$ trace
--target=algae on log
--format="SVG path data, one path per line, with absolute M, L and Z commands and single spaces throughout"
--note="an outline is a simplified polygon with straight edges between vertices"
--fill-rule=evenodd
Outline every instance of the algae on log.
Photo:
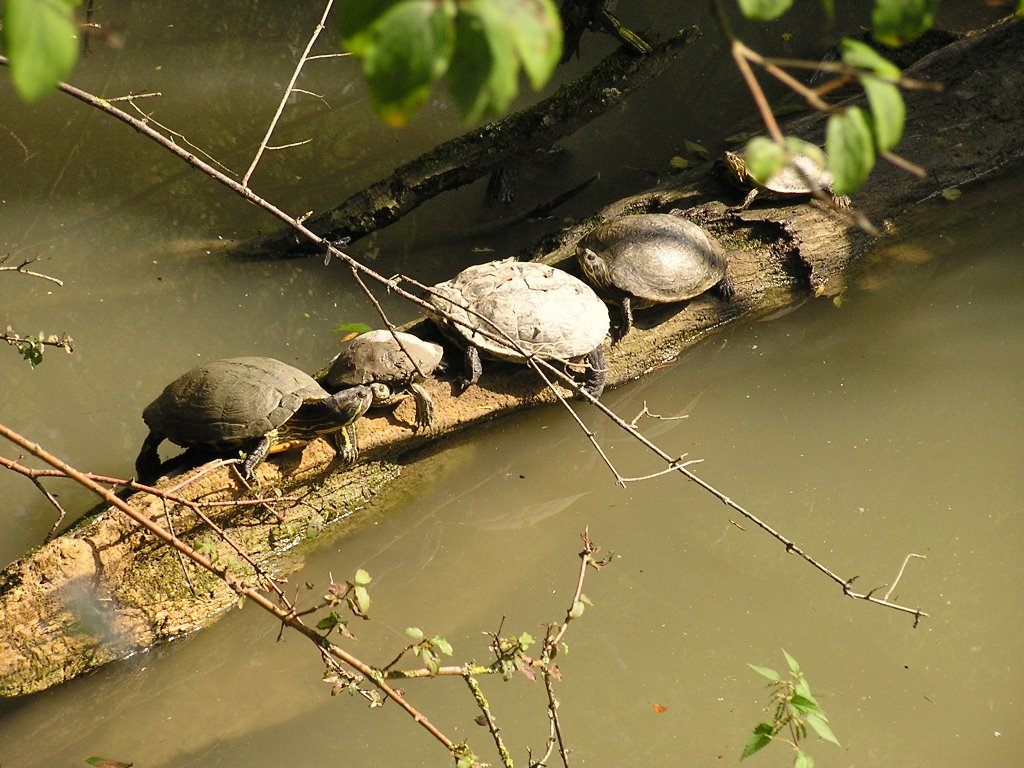
M 0 694 L 11 696 L 40 690 L 163 639 L 209 624 L 238 599 L 225 587 L 200 579 L 196 596 L 183 584 L 177 559 L 117 513 L 108 511 L 9 566 L 0 580 Z M 712 231 L 729 253 L 735 299 L 730 304 L 706 294 L 684 305 L 663 305 L 637 315 L 637 328 L 609 349 L 609 385 L 625 383 L 674 358 L 699 339 L 737 317 L 767 314 L 819 294 L 838 294 L 853 262 L 872 239 L 814 205 L 794 204 L 729 213 L 718 197 L 739 202 L 721 182 L 693 175 L 614 204 L 540 249 L 546 262 L 567 258 L 578 239 L 598 222 L 628 212 L 682 208 Z M 930 170 L 927 180 L 903 175 L 882 164 L 854 201 L 879 224 L 948 187 L 966 184 L 1020 158 L 1024 148 L 1024 67 L 1024 27 L 1016 19 L 937 51 L 907 71 L 908 76 L 947 84 L 944 93 L 908 92 L 908 123 L 900 153 Z M 337 505 L 361 499 L 395 475 L 394 465 L 385 463 L 454 431 L 512 410 L 554 400 L 527 367 L 495 364 L 486 367 L 481 382 L 456 398 L 449 378 L 425 382 L 437 406 L 435 427 L 428 433 L 413 432 L 413 403 L 406 401 L 394 412 L 359 420 L 365 464 L 331 475 L 331 450 L 321 441 L 266 462 L 259 470 L 262 486 L 302 497 L 282 524 L 250 512 L 222 516 L 221 523 L 272 572 L 277 572 L 284 539 L 318 519 L 338 517 Z M 206 500 L 241 498 L 241 490 L 226 470 L 220 468 L 188 492 Z M 174 528 L 185 540 L 216 542 L 214 535 L 195 524 L 189 513 L 176 510 Z M 788 132 L 820 136 L 820 119 L 812 117 L 786 126 Z M 165 519 L 161 503 L 138 495 L 131 500 L 159 522 Z

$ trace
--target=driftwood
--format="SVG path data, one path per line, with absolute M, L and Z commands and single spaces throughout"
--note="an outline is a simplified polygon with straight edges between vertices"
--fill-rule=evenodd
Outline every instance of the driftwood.
M 441 192 L 461 187 L 535 152 L 546 149 L 625 100 L 629 94 L 659 76 L 701 34 L 695 26 L 678 32 L 643 57 L 624 47 L 611 54 L 591 71 L 558 89 L 556 93 L 533 106 L 447 142 L 394 171 L 391 175 L 356 193 L 336 207 L 304 222 L 313 232 L 333 242 L 343 239 L 353 242 L 392 223 Z M 289 227 L 235 245 L 236 252 L 246 255 L 300 255 L 316 250 Z
M 105 512 L 9 566 L 0 578 L 0 694 L 11 696 L 38 691 L 151 644 L 209 625 L 238 599 L 222 585 L 196 574 L 193 594 L 176 559 L 113 512 Z M 609 384 L 614 387 L 643 375 L 733 319 L 767 314 L 811 297 L 841 293 L 856 259 L 873 239 L 812 203 L 758 208 L 734 215 L 725 208 L 739 196 L 710 175 L 696 173 L 614 204 L 539 249 L 547 262 L 570 255 L 577 240 L 598 222 L 628 212 L 682 208 L 712 231 L 729 253 L 735 297 L 730 304 L 707 294 L 684 305 L 666 306 L 637 315 L 638 327 L 609 350 Z M 907 72 L 910 77 L 944 83 L 945 91 L 908 93 L 908 123 L 900 153 L 930 170 L 924 181 L 881 166 L 854 202 L 880 226 L 945 188 L 967 184 L 1019 159 L 1024 151 L 1024 27 L 1016 19 L 932 53 Z M 336 517 L 394 476 L 397 461 L 408 461 L 413 451 L 436 443 L 441 436 L 510 411 L 554 399 L 527 368 L 496 364 L 486 367 L 481 384 L 456 397 L 450 379 L 427 381 L 437 407 L 437 425 L 427 434 L 412 431 L 412 402 L 403 403 L 395 412 L 360 420 L 360 434 L 366 462 L 344 472 L 332 472 L 331 451 L 322 441 L 270 461 L 260 468 L 261 485 L 303 501 L 275 506 L 285 524 L 265 512 L 208 512 L 271 573 L 283 573 L 282 554 L 305 532 Z M 219 467 L 179 493 L 204 500 L 239 498 L 243 494 L 229 470 Z M 223 557 L 230 557 L 228 548 L 184 511 L 168 505 L 176 533 L 189 542 L 213 542 Z M 820 118 L 811 117 L 784 127 L 789 132 L 820 138 Z M 138 495 L 131 499 L 158 522 L 166 520 L 163 503 Z

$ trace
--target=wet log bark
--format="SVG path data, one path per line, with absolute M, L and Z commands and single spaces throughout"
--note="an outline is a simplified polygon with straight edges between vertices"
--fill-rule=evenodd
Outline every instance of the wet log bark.
M 108 510 L 8 567 L 0 578 L 0 695 L 13 696 L 40 690 L 160 641 L 209 625 L 238 598 L 222 585 L 193 573 L 194 590 L 185 582 L 177 559 L 117 513 Z M 696 173 L 614 204 L 538 249 L 546 262 L 559 261 L 571 253 L 577 240 L 598 222 L 628 212 L 682 208 L 711 231 L 729 252 L 730 271 L 737 295 L 731 303 L 706 294 L 684 305 L 668 305 L 638 315 L 638 328 L 609 349 L 609 385 L 621 385 L 676 357 L 697 341 L 736 318 L 765 315 L 813 297 L 838 294 L 872 238 L 813 204 L 795 204 L 730 213 L 726 205 L 738 202 L 738 194 L 706 174 Z M 967 184 L 1020 160 L 1024 147 L 1024 25 L 1015 19 L 930 54 L 907 72 L 908 76 L 946 84 L 942 94 L 923 91 L 908 93 L 908 121 L 900 153 L 930 170 L 924 181 L 882 165 L 853 202 L 878 225 L 887 225 L 907 208 L 938 195 L 943 189 Z M 428 433 L 412 431 L 412 402 L 403 403 L 395 412 L 363 419 L 359 424 L 365 463 L 343 472 L 332 472 L 331 451 L 322 441 L 272 460 L 260 468 L 261 485 L 300 499 L 294 503 L 276 505 L 284 523 L 265 513 L 235 511 L 211 514 L 273 574 L 288 571 L 285 554 L 295 541 L 324 523 L 340 517 L 397 474 L 396 462 L 414 461 L 414 450 L 437 444 L 442 436 L 517 409 L 554 399 L 525 367 L 496 364 L 486 367 L 481 384 L 456 397 L 450 379 L 427 381 L 437 407 L 437 425 Z M 190 512 L 137 495 L 131 501 L 160 523 L 170 514 L 177 534 L 191 543 L 211 542 L 226 558 L 230 553 Z M 180 493 L 204 500 L 240 498 L 243 492 L 226 468 L 207 473 Z M 812 116 L 786 126 L 787 132 L 820 139 L 821 119 Z

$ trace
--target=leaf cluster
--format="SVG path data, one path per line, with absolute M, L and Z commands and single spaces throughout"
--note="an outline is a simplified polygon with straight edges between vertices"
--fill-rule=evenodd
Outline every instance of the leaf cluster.
M 467 122 L 505 111 L 519 91 L 520 70 L 524 71 L 532 87 L 537 90 L 548 81 L 562 54 L 562 25 L 552 0 L 351 0 L 342 4 L 338 19 L 343 46 L 361 59 L 375 109 L 386 123 L 397 126 L 405 123 L 426 102 L 435 83 L 444 76 L 456 107 Z
M 431 673 L 436 674 L 440 667 L 440 658 L 442 654 L 449 657 L 453 655 L 453 649 L 451 645 L 444 637 L 437 635 L 428 638 L 420 628 L 416 627 L 406 628 L 406 635 L 413 639 L 414 644 L 409 647 L 413 654 L 421 659 L 424 665 Z
M 334 608 L 345 605 L 352 615 L 364 620 L 370 619 L 368 613 L 371 601 L 367 588 L 372 578 L 364 569 L 358 569 L 351 580 L 340 583 L 332 582 L 323 597 L 324 605 Z M 325 631 L 325 638 L 333 631 L 338 631 L 343 637 L 354 638 L 348 628 L 347 620 L 336 610 L 331 610 L 328 615 L 317 622 L 316 628 Z
M 868 111 L 856 106 L 837 110 L 828 119 L 825 144 L 828 166 L 833 178 L 832 190 L 838 195 L 846 195 L 854 191 L 865 181 L 875 164 L 877 155 L 891 151 L 902 138 L 906 109 L 899 87 L 901 70 L 867 44 L 853 39 L 843 39 L 838 46 L 840 55 L 849 72 L 833 81 L 836 85 L 854 76 L 860 83 L 868 100 Z M 875 0 L 872 17 L 872 36 L 877 43 L 897 47 L 914 40 L 930 28 L 938 0 Z M 747 167 L 753 177 L 763 182 L 792 162 L 795 156 L 811 156 L 817 162 L 821 154 L 805 142 L 787 137 L 784 143 L 770 146 L 767 141 L 751 142 L 746 149 Z M 741 11 L 749 19 L 771 22 L 791 8 L 792 0 L 737 0 Z M 833 10 L 831 0 L 822 0 L 826 13 L 831 17 Z
M 768 680 L 772 698 L 768 709 L 772 714 L 772 722 L 762 722 L 756 726 L 741 755 L 741 760 L 761 750 L 774 740 L 781 739 L 790 744 L 796 752 L 794 768 L 813 768 L 813 759 L 800 748 L 800 742 L 806 738 L 808 726 L 821 738 L 839 746 L 839 742 L 832 731 L 825 713 L 812 694 L 809 684 L 800 669 L 798 662 L 783 649 L 791 676 L 784 678 L 772 668 L 748 664 L 755 672 Z M 782 734 L 788 734 L 788 739 Z

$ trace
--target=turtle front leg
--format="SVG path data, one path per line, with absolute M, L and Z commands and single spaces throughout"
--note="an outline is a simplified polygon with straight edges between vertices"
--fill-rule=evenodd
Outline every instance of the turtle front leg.
M 276 434 L 271 434 L 265 435 L 256 442 L 248 453 L 242 465 L 241 472 L 242 477 L 249 483 L 255 478 L 255 470 L 264 460 L 269 453 L 275 441 Z
M 431 426 L 434 420 L 435 410 L 433 400 L 427 391 L 418 383 L 413 382 L 408 385 L 408 390 L 412 393 L 415 401 L 416 411 L 415 419 L 416 423 L 419 428 L 427 428 Z
M 143 444 L 135 463 L 136 477 L 140 483 L 148 484 L 157 479 L 159 474 L 160 460 L 158 449 L 159 445 L 165 437 L 151 430 Z
M 477 384 L 482 373 L 482 365 L 479 350 L 474 346 L 468 345 L 464 351 L 465 376 L 461 381 L 461 391 L 465 391 L 469 386 Z
M 335 445 L 339 459 L 343 465 L 349 466 L 354 464 L 358 458 L 358 441 L 356 428 L 354 423 L 349 423 L 344 426 L 333 433 Z
M 607 375 L 607 363 L 603 348 L 599 346 L 586 357 L 586 369 L 582 389 L 596 399 L 600 398 L 605 387 Z
M 623 296 L 620 302 L 621 321 L 621 325 L 615 337 L 615 342 L 626 336 L 632 328 L 634 323 L 633 317 L 631 300 L 629 296 Z

